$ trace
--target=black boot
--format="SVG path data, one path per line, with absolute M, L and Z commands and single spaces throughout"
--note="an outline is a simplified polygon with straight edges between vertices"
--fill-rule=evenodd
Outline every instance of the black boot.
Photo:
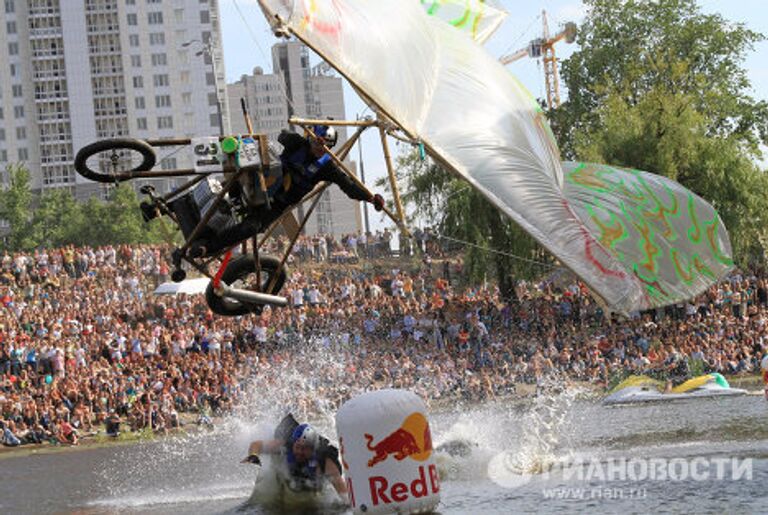
M 148 222 L 158 216 L 158 211 L 154 204 L 147 202 L 141 202 L 140 207 L 144 221 Z
M 188 253 L 191 258 L 200 258 L 205 257 L 209 255 L 209 243 L 207 240 L 199 239 L 191 243 L 189 248 Z

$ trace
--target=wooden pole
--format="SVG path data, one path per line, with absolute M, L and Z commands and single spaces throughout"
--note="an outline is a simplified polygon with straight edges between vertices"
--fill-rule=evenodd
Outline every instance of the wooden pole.
M 396 220 L 399 226 L 404 226 L 404 214 L 395 173 L 393 168 L 385 129 L 381 126 L 379 126 L 379 131 L 383 152 L 391 187 L 399 220 Z

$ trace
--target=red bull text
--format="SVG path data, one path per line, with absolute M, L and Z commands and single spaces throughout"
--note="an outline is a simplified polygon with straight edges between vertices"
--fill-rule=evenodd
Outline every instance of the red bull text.
M 419 477 L 408 484 L 403 482 L 395 482 L 390 486 L 387 478 L 380 476 L 375 476 L 369 477 L 369 483 L 372 505 L 377 506 L 380 504 L 390 504 L 394 502 L 402 502 L 407 501 L 410 497 L 417 498 L 440 492 L 439 480 L 435 464 L 431 464 L 428 468 L 429 474 L 429 481 L 427 481 L 424 465 L 418 467 L 419 473 Z

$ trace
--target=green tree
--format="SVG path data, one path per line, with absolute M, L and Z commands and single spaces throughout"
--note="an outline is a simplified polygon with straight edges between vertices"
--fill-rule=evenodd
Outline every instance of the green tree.
M 142 218 L 136 193 L 130 186 L 124 185 L 112 189 L 109 200 L 105 202 L 94 196 L 81 203 L 76 201 L 68 189 L 52 189 L 43 192 L 37 200 L 31 190 L 29 170 L 20 165 L 10 165 L 8 169 L 9 182 L 6 190 L 0 190 L 0 219 L 9 221 L 11 229 L 7 239 L 10 248 L 16 250 L 29 250 L 38 246 L 54 247 L 69 244 L 94 246 L 125 243 L 166 243 L 166 237 L 175 238 L 175 243 L 179 244 L 179 235 L 168 222 L 155 220 L 152 224 L 146 224 Z M 165 231 L 161 226 L 163 222 L 166 227 Z
M 164 242 L 163 233 L 160 227 L 161 223 L 158 219 L 151 224 L 145 223 L 141 215 L 138 196 L 133 188 L 126 184 L 121 184 L 111 190 L 107 202 L 101 203 L 93 202 L 84 206 L 88 212 L 84 218 L 94 225 L 90 230 L 91 238 L 101 244 L 138 243 L 157 243 Z
M 104 243 L 108 243 L 112 237 L 111 231 L 107 230 L 110 207 L 107 204 L 96 197 L 91 197 L 81 204 L 80 208 L 82 215 L 83 224 L 77 234 L 72 243 L 79 245 L 100 245 Z
M 119 185 L 112 189 L 108 202 L 109 207 L 108 211 L 106 233 L 111 235 L 111 240 L 115 243 L 132 243 L 145 242 L 147 229 L 141 217 L 138 198 L 134 189 L 127 185 Z
M 10 232 L 8 236 L 9 247 L 13 250 L 34 248 L 35 243 L 31 237 L 28 226 L 31 216 L 32 195 L 30 189 L 30 172 L 21 164 L 9 164 L 6 168 L 8 179 L 8 188 L 0 191 L 0 219 L 6 220 L 10 225 Z
M 719 15 L 704 15 L 694 0 L 585 0 L 589 13 L 579 32 L 580 49 L 562 64 L 562 77 L 569 90 L 568 100 L 558 109 L 550 113 L 563 153 L 569 157 L 641 169 L 672 178 L 711 202 L 717 208 L 730 232 L 737 259 L 743 263 L 762 252 L 760 241 L 766 239 L 765 224 L 756 223 L 768 211 L 767 180 L 755 163 L 761 158 L 760 144 L 768 142 L 768 103 L 749 96 L 749 81 L 742 65 L 745 55 L 763 36 L 740 25 L 729 23 Z
M 69 190 L 58 188 L 46 191 L 41 196 L 40 201 L 32 216 L 31 226 L 29 230 L 35 243 L 47 247 L 55 247 L 70 243 L 79 243 L 78 238 L 86 223 L 82 216 L 82 208 L 75 200 Z

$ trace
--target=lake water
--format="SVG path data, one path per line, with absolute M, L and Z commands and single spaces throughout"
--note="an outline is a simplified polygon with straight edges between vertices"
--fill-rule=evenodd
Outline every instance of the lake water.
M 472 407 L 458 405 L 430 416 L 435 445 L 455 438 L 473 442 L 473 453 L 467 458 L 442 457 L 440 463 L 445 472 L 439 513 L 633 513 L 664 512 L 709 513 L 768 513 L 768 403 L 761 395 L 626 407 L 606 407 L 562 393 L 538 397 L 535 401 L 486 404 Z M 130 446 L 116 446 L 0 459 L 0 513 L 202 513 L 265 513 L 265 507 L 248 504 L 257 467 L 239 464 L 251 439 L 268 431 L 276 416 L 263 416 L 246 420 L 231 418 L 213 432 Z

